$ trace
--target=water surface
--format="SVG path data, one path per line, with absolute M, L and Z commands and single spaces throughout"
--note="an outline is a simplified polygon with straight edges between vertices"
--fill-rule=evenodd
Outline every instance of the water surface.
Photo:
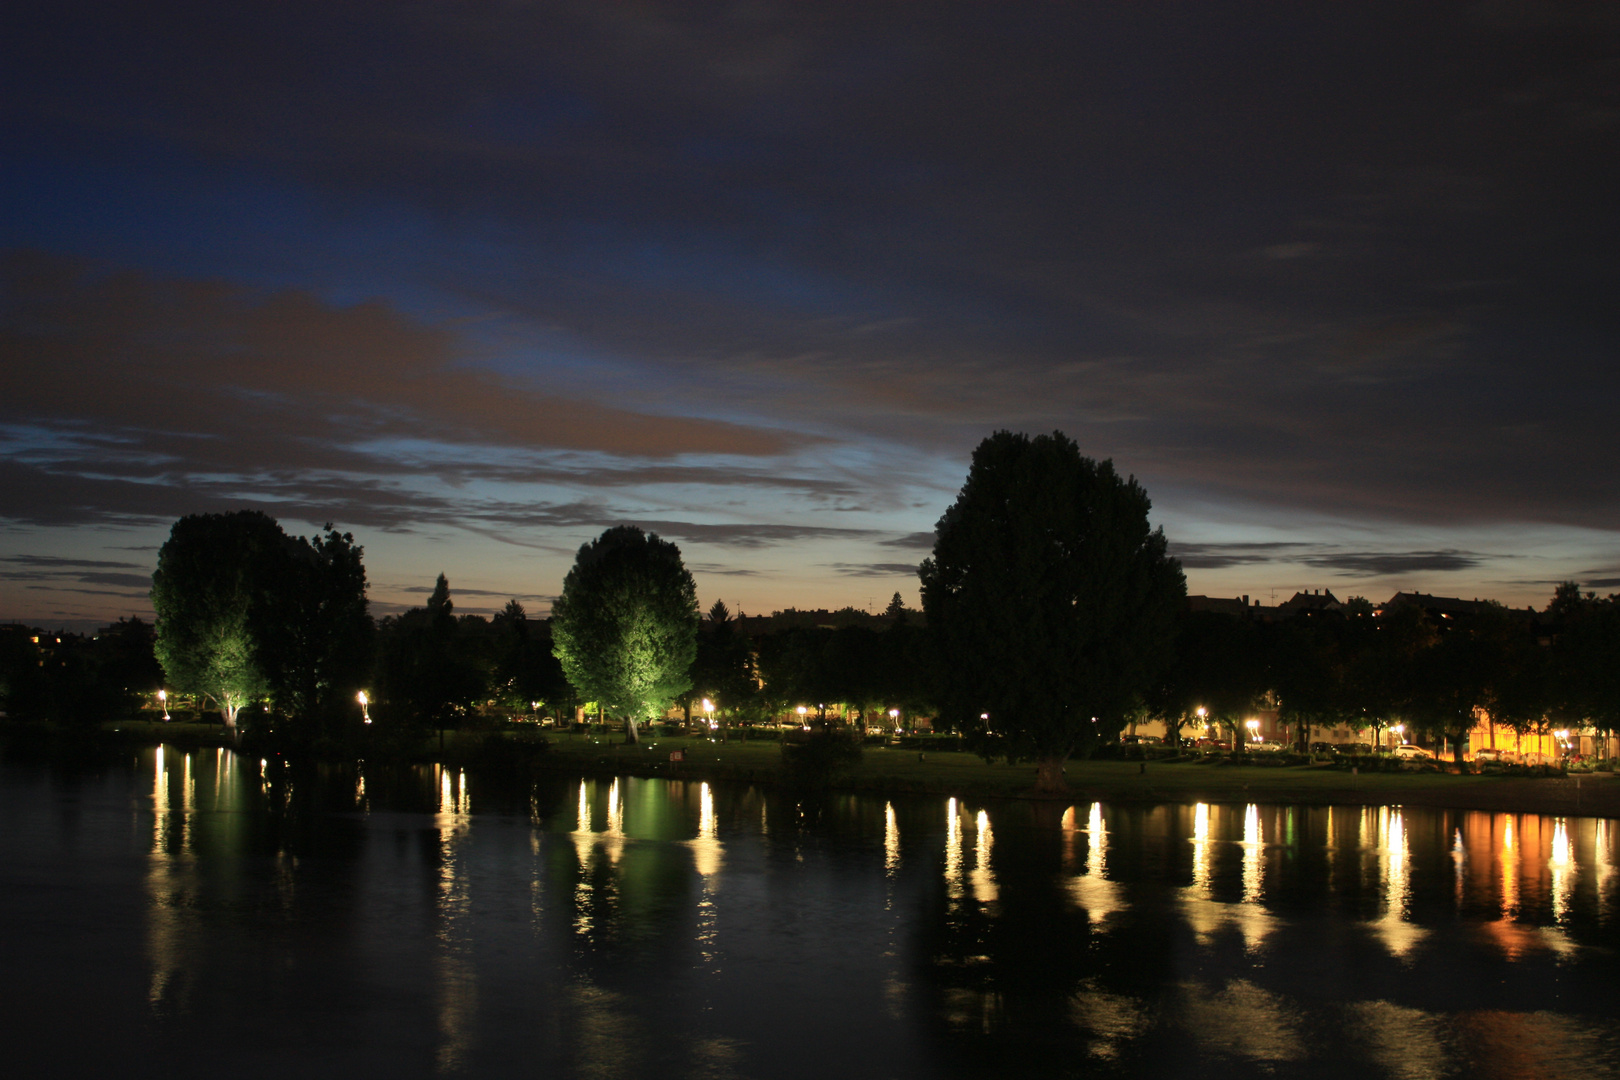
M 594 1077 L 1620 1077 L 1620 822 L 1391 808 L 969 804 L 947 799 L 803 798 L 761 789 L 642 779 L 498 782 L 431 767 L 290 769 L 224 752 L 160 749 L 96 771 L 0 760 L 0 904 L 7 1041 L 36 1076 L 89 1074 L 258 1077 L 477 1076 Z

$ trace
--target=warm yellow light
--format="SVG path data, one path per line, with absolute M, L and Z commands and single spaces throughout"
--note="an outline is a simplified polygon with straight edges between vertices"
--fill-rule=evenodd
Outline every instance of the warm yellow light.
M 891 708 L 888 712 L 889 717 L 893 719 L 897 718 L 899 714 L 899 710 L 896 708 Z
M 1207 715 L 1207 709 L 1200 705 L 1196 710 L 1196 714 L 1202 721 Z
M 160 702 L 166 702 L 167 697 L 166 690 L 160 689 L 157 693 L 157 697 Z
M 802 706 L 797 707 L 797 713 L 801 718 L 805 715 L 807 711 L 806 707 L 801 705 Z
M 364 690 L 358 692 L 357 699 L 360 705 L 365 706 L 369 704 L 369 698 Z
M 701 706 L 704 711 L 712 713 L 714 709 L 714 705 L 710 699 L 704 698 L 702 701 Z

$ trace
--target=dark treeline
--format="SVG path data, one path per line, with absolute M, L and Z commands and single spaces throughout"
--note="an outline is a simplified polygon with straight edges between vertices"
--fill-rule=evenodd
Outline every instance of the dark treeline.
M 1364 599 L 1354 597 L 1340 609 L 1307 611 L 1273 622 L 1251 612 L 1194 611 L 1182 616 L 1174 659 L 1145 704 L 1149 713 L 1175 728 L 1197 721 L 1199 709 L 1233 736 L 1255 708 L 1270 706 L 1302 749 L 1312 728 L 1344 727 L 1373 735 L 1401 723 L 1407 734 L 1460 753 L 1470 731 L 1483 716 L 1504 729 L 1526 733 L 1551 727 L 1588 727 L 1609 733 L 1620 729 L 1620 597 L 1600 598 L 1566 582 L 1543 611 L 1513 610 L 1491 602 L 1469 602 L 1453 613 L 1434 610 L 1417 597 L 1376 609 Z
M 163 671 L 156 658 L 154 626 L 139 619 L 129 617 L 88 635 L 53 633 L 15 624 L 0 627 L 0 707 L 10 719 L 40 720 L 87 728 L 103 721 L 134 717 L 151 702 L 151 697 L 163 684 Z
M 530 619 L 516 599 L 492 617 L 456 613 L 448 580 L 441 574 L 425 606 L 375 620 L 367 612 L 362 547 L 329 527 L 314 538 L 289 537 L 266 515 L 244 512 L 182 519 L 162 552 L 152 591 L 162 633 L 138 619 L 121 620 L 94 635 L 47 634 L 21 626 L 0 627 L 0 707 L 13 719 L 88 725 L 155 709 L 155 692 L 166 687 L 176 711 L 217 713 L 230 725 L 239 711 L 252 728 L 307 743 L 354 733 L 369 716 L 374 736 L 409 737 L 495 720 L 552 718 L 564 724 L 599 707 L 571 686 L 553 650 L 550 620 Z M 1178 617 L 1172 650 L 1128 720 L 1162 719 L 1176 735 L 1203 717 L 1236 736 L 1256 709 L 1271 709 L 1303 748 L 1313 728 L 1344 726 L 1373 736 L 1399 722 L 1414 736 L 1458 750 L 1480 714 L 1509 730 L 1532 731 L 1554 726 L 1620 730 L 1620 597 L 1600 598 L 1566 583 L 1540 613 L 1478 602 L 1457 613 L 1438 612 L 1413 601 L 1376 610 L 1364 600 L 1277 617 L 1277 609 L 1187 610 Z M 716 601 L 699 622 L 689 688 L 672 702 L 688 723 L 703 721 L 725 730 L 797 715 L 812 723 L 907 727 L 920 716 L 949 727 L 944 673 L 930 629 L 896 597 L 885 612 L 787 612 L 749 618 Z

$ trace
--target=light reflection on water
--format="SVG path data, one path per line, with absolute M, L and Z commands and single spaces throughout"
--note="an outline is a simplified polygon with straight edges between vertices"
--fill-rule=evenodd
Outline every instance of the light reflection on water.
M 955 799 L 804 798 L 750 788 L 628 778 L 545 783 L 509 790 L 443 767 L 295 772 L 277 762 L 164 748 L 141 757 L 107 837 L 136 825 L 128 894 L 139 899 L 134 971 L 114 958 L 74 979 L 114 988 L 134 974 L 140 991 L 102 1003 L 111 1030 L 126 1041 L 161 1038 L 233 1052 L 222 1018 L 276 1016 L 326 1049 L 302 1059 L 279 1033 L 253 1052 L 313 1075 L 338 1075 L 345 1059 L 362 1074 L 485 1075 L 520 1070 L 560 1076 L 1043 1075 L 1084 1069 L 1117 1076 L 1617 1076 L 1620 1002 L 1611 968 L 1620 938 L 1612 821 L 1386 808 L 977 804 Z M 36 774 L 8 766 L 0 791 L 14 817 L 40 814 L 52 791 Z M 75 894 L 54 925 L 107 923 L 113 889 Z M 13 891 L 5 917 L 39 926 Z M 29 843 L 45 844 L 53 830 L 36 826 Z

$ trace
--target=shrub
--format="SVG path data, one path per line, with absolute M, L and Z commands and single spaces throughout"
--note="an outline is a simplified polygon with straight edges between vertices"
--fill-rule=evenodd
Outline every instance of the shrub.
M 830 729 L 812 732 L 807 738 L 782 742 L 781 747 L 784 777 L 793 786 L 810 788 L 825 787 L 834 775 L 859 763 L 862 757 L 862 747 L 857 737 L 839 730 Z

